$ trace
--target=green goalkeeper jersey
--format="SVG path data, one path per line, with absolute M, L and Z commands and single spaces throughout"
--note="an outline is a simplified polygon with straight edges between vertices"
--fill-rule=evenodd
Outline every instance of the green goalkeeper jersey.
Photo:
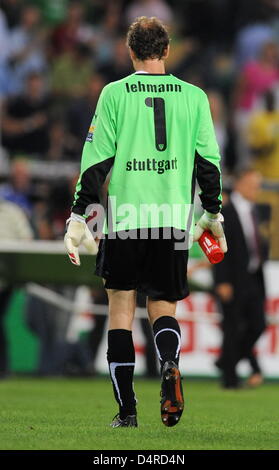
M 123 79 L 109 84 L 102 90 L 83 150 L 80 177 L 77 184 L 73 212 L 82 215 L 86 215 L 91 204 L 100 202 L 100 191 L 108 172 L 112 169 L 108 189 L 111 225 L 113 231 L 138 228 L 171 226 L 180 229 L 192 229 L 192 210 L 196 178 L 201 188 L 201 199 L 204 209 L 212 213 L 219 213 L 221 202 L 220 156 L 206 94 L 199 88 L 181 80 L 170 74 L 157 74 L 135 73 Z

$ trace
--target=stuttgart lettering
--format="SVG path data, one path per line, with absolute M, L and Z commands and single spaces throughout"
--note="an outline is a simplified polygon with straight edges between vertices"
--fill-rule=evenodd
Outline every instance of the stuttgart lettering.
M 154 171 L 158 173 L 158 174 L 162 174 L 166 171 L 171 170 L 177 170 L 177 159 L 165 160 L 159 160 L 148 158 L 145 160 L 138 160 L 134 158 L 133 160 L 127 161 L 126 166 L 126 171 Z

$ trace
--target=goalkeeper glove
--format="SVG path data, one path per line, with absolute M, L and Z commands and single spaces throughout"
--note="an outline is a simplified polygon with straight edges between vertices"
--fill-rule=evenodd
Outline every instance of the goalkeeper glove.
M 194 241 L 198 241 L 202 234 L 206 230 L 210 231 L 215 238 L 218 242 L 221 249 L 224 253 L 227 252 L 227 243 L 222 224 L 224 221 L 224 216 L 220 213 L 216 214 L 212 214 L 206 211 L 201 217 L 197 223 L 195 227 L 194 234 Z
M 87 251 L 94 256 L 98 252 L 98 247 L 96 242 L 93 237 L 83 217 L 76 214 L 72 213 L 70 218 L 66 221 L 67 231 L 64 238 L 64 242 L 71 262 L 75 265 L 80 266 L 80 261 L 78 248 L 82 244 L 86 247 Z

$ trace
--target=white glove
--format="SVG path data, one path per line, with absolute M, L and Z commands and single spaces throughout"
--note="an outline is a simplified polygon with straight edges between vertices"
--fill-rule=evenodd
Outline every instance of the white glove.
M 225 253 L 227 252 L 227 244 L 222 224 L 224 221 L 224 216 L 220 213 L 216 214 L 212 214 L 206 211 L 201 217 L 197 223 L 195 227 L 194 234 L 194 241 L 198 241 L 202 234 L 206 230 L 210 231 L 215 238 L 217 240 L 222 251 Z
M 73 213 L 67 221 L 67 231 L 64 238 L 64 242 L 71 262 L 75 265 L 80 266 L 80 261 L 78 247 L 82 244 L 86 247 L 87 251 L 94 256 L 98 251 L 98 247 L 83 217 Z

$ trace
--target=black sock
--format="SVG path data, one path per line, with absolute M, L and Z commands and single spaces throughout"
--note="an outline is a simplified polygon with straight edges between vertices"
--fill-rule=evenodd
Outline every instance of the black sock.
M 178 366 L 179 359 L 181 340 L 181 334 L 179 325 L 177 321 L 174 317 L 168 316 L 162 316 L 156 320 L 153 327 L 155 346 L 160 361 L 161 369 L 166 361 L 174 361 Z
M 131 331 L 123 329 L 108 330 L 108 345 L 107 358 L 109 365 L 109 369 L 114 391 L 115 398 L 119 406 L 120 419 L 124 419 L 127 415 L 136 415 L 136 400 L 133 388 L 133 378 L 135 362 L 135 353 Z

